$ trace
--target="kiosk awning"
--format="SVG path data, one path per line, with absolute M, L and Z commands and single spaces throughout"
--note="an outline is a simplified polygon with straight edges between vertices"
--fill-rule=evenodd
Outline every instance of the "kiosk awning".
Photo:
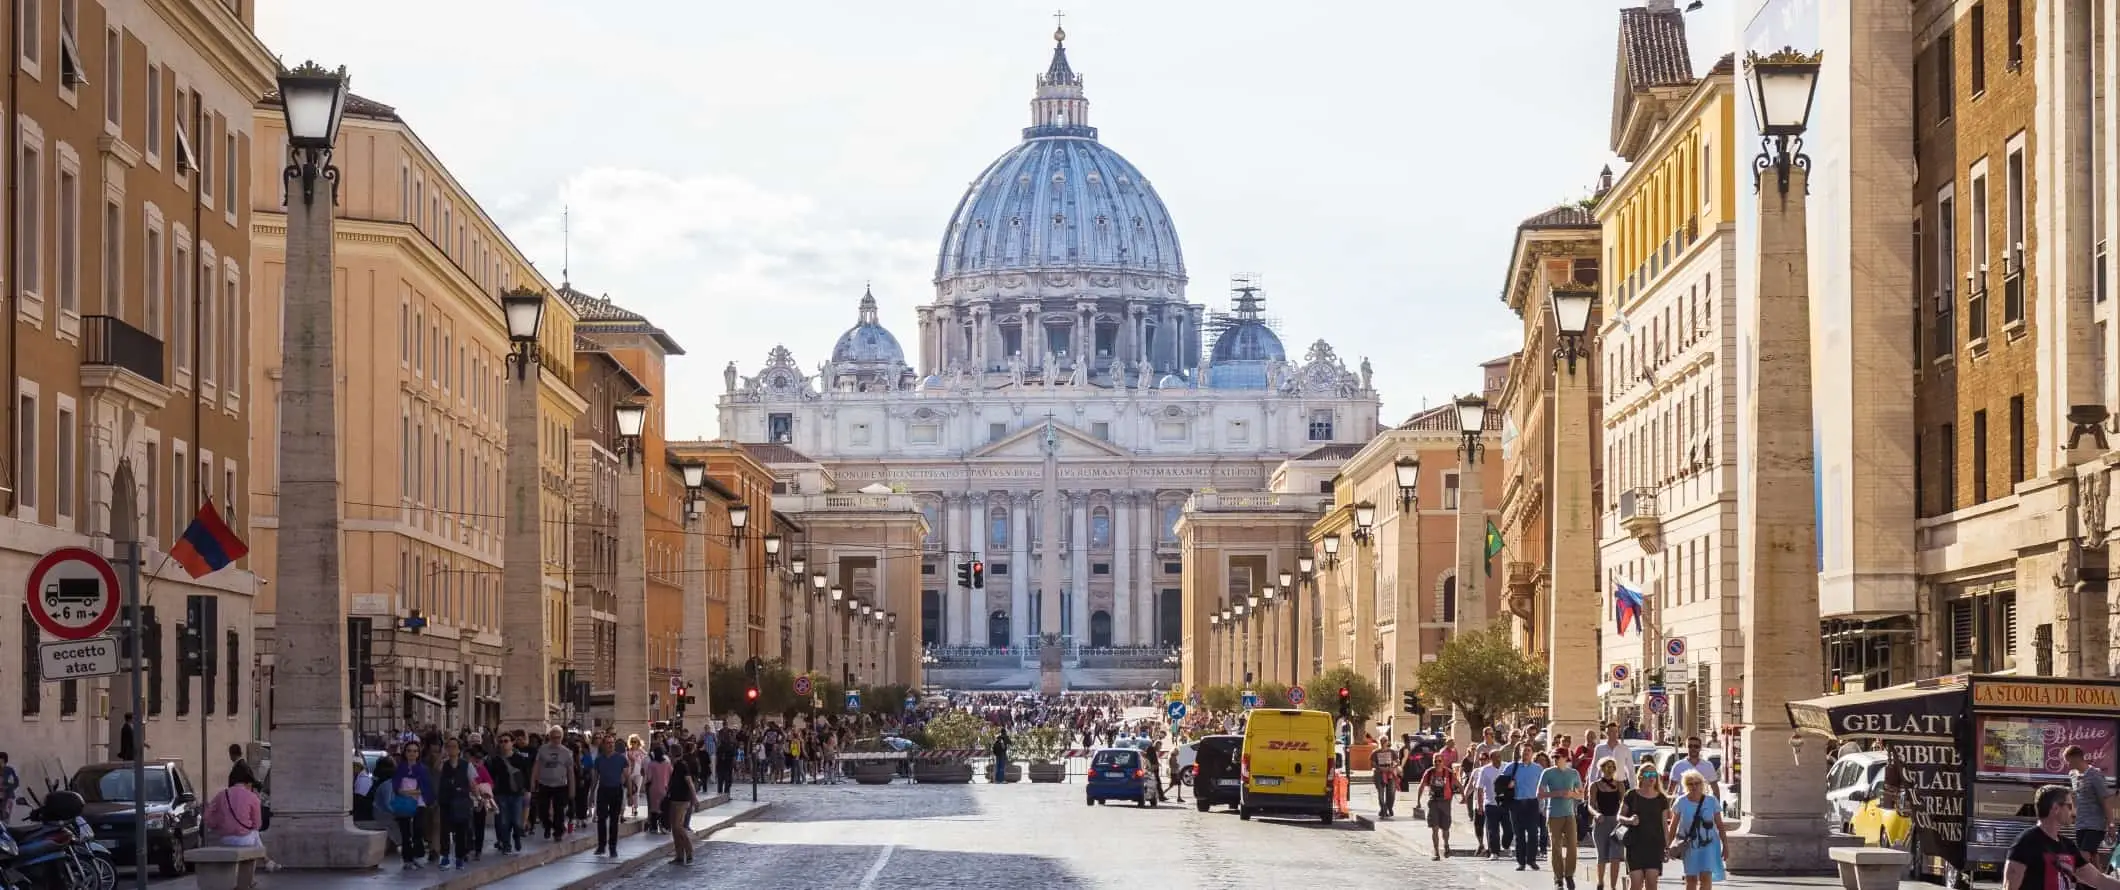
M 1787 710 L 1792 726 L 1800 732 L 1834 739 L 1929 741 L 1952 738 L 1967 707 L 1967 677 L 1958 674 L 1877 690 L 1828 696 L 1787 704 Z

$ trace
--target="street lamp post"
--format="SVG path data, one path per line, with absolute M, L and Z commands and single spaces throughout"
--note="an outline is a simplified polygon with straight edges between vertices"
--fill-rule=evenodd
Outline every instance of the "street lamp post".
M 1216 679 L 1215 674 L 1216 660 L 1219 656 L 1222 645 L 1220 639 L 1221 630 L 1219 613 L 1211 613 L 1208 617 L 1210 629 L 1208 646 L 1204 655 L 1203 663 L 1208 665 L 1206 684 L 1213 684 Z
M 1549 718 L 1556 729 L 1579 738 L 1597 723 L 1601 713 L 1596 693 L 1601 653 L 1596 649 L 1600 614 L 1600 582 L 1597 576 L 1591 458 L 1596 439 L 1590 427 L 1591 371 L 1587 361 L 1590 315 L 1598 293 L 1595 285 L 1571 281 L 1551 285 L 1548 298 L 1558 340 L 1552 355 L 1554 374 L 1551 499 L 1553 512 L 1550 549 L 1550 598 L 1547 607 L 1546 645 L 1549 664 Z
M 1755 162 L 1755 190 L 1759 192 L 1756 296 L 1744 335 L 1758 344 L 1746 351 L 1739 381 L 1750 381 L 1739 428 L 1751 439 L 1738 490 L 1739 624 L 1745 631 L 1742 713 L 1744 814 L 1740 829 L 1727 838 L 1729 867 L 1736 872 L 1825 869 L 1824 823 L 1816 818 L 1816 802 L 1824 793 L 1823 770 L 1796 762 L 1799 752 L 1780 728 L 1789 702 L 1820 695 L 1822 684 L 1813 467 L 1814 406 L 1812 402 L 1806 205 L 1809 160 L 1800 152 L 1820 71 L 1821 54 L 1786 49 L 1769 55 L 1749 54 L 1747 62 L 1750 92 L 1764 147 Z M 1775 193 L 1761 189 L 1769 169 L 1774 172 Z
M 614 410 L 621 464 L 619 477 L 617 578 L 616 583 L 617 614 L 613 721 L 619 732 L 647 731 L 650 720 L 646 615 L 645 502 L 643 444 L 647 404 L 634 398 L 618 403 Z
M 751 639 L 752 611 L 752 587 L 749 555 L 743 551 L 749 534 L 749 521 L 751 509 L 745 501 L 737 500 L 729 509 L 731 556 L 731 582 L 728 600 L 730 632 L 735 641 L 737 659 L 747 659 L 758 654 Z
M 539 340 L 547 297 L 542 291 L 520 286 L 500 295 L 511 350 L 507 360 L 514 370 L 514 382 L 506 391 L 505 432 L 508 443 L 504 467 L 509 494 L 503 556 L 502 622 L 504 658 L 501 701 L 503 729 L 539 733 L 550 723 L 551 690 L 556 678 L 549 649 L 541 555 L 544 529 L 542 523 L 538 405 L 542 376 Z
M 1236 679 L 1239 684 L 1248 688 L 1251 682 L 1250 623 L 1247 618 L 1247 606 L 1239 597 L 1240 601 L 1234 604 L 1233 609 L 1240 625 L 1241 638 L 1238 647 L 1241 670 Z
M 1483 503 L 1481 466 L 1484 450 L 1486 402 L 1480 395 L 1472 394 L 1455 399 L 1461 437 L 1459 452 L 1460 464 L 1456 538 L 1457 565 L 1454 574 L 1456 597 L 1456 615 L 1445 618 L 1453 622 L 1455 632 L 1485 630 L 1490 620 L 1485 592 L 1486 553 L 1485 512 Z M 1454 709 L 1452 738 L 1462 744 L 1471 744 L 1470 728 L 1462 712 Z
M 706 690 L 711 672 L 711 656 L 706 643 L 708 605 L 706 590 L 706 500 L 704 492 L 707 475 L 707 465 L 698 459 L 684 459 L 679 467 L 684 490 L 684 552 L 682 625 L 680 632 L 680 671 L 684 679 Z M 700 713 L 712 715 L 711 702 Z
M 343 764 L 354 741 L 349 723 L 344 582 L 341 571 L 341 504 L 334 311 L 334 212 L 338 174 L 331 157 L 347 94 L 347 75 L 309 63 L 278 76 L 289 146 L 282 178 L 288 194 L 281 397 L 279 437 L 278 646 L 274 671 L 276 712 L 270 738 L 286 763 L 320 765 L 297 782 L 282 783 L 275 801 L 280 822 L 266 839 L 273 860 L 298 869 L 374 868 L 384 858 L 384 834 L 355 829 L 346 810 L 352 776 L 346 769 L 324 769 L 322 764 Z M 324 200 L 316 200 L 320 178 L 332 185 Z
M 1305 555 L 1298 558 L 1299 589 L 1297 596 L 1298 602 L 1302 601 L 1306 593 L 1310 608 L 1309 626 L 1307 634 L 1299 621 L 1295 622 L 1299 633 L 1308 641 L 1308 659 L 1301 659 L 1299 652 L 1298 676 L 1302 676 L 1301 671 L 1302 661 L 1309 663 L 1312 678 L 1322 672 L 1324 627 L 1321 598 L 1316 574 L 1317 560 L 1313 555 Z M 1300 619 L 1301 608 L 1296 612 Z

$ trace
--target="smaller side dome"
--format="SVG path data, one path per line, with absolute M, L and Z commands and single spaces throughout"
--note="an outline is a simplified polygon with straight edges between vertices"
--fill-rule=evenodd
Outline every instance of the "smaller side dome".
M 832 361 L 835 365 L 903 365 L 904 352 L 895 337 L 880 324 L 876 301 L 871 290 L 866 290 L 860 302 L 857 323 L 840 337 L 833 350 Z
M 1262 322 L 1243 322 L 1228 328 L 1216 340 L 1211 354 L 1213 363 L 1253 361 L 1286 361 L 1285 350 L 1277 335 Z
M 1176 374 L 1167 374 L 1157 381 L 1156 388 L 1161 389 L 1181 389 L 1190 387 L 1189 382 L 1184 378 Z

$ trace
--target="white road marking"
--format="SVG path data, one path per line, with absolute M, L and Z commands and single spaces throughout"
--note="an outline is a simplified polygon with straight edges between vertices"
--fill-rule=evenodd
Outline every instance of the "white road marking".
M 867 871 L 859 886 L 859 890 L 873 890 L 881 874 L 895 850 L 895 845 L 885 845 L 881 850 L 877 858 Z

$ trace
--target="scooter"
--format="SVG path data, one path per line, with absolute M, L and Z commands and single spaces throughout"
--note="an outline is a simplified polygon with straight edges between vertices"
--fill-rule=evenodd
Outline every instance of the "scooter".
M 29 890 L 35 886 L 27 876 L 13 867 L 20 858 L 20 849 L 11 834 L 0 830 L 0 886 L 10 890 Z
M 28 877 L 35 886 L 57 890 L 114 890 L 117 878 L 109 850 L 94 841 L 93 829 L 80 815 L 82 801 L 78 794 L 65 790 L 54 790 L 28 814 L 34 825 L 10 826 L 5 833 L 18 846 L 13 869 Z

